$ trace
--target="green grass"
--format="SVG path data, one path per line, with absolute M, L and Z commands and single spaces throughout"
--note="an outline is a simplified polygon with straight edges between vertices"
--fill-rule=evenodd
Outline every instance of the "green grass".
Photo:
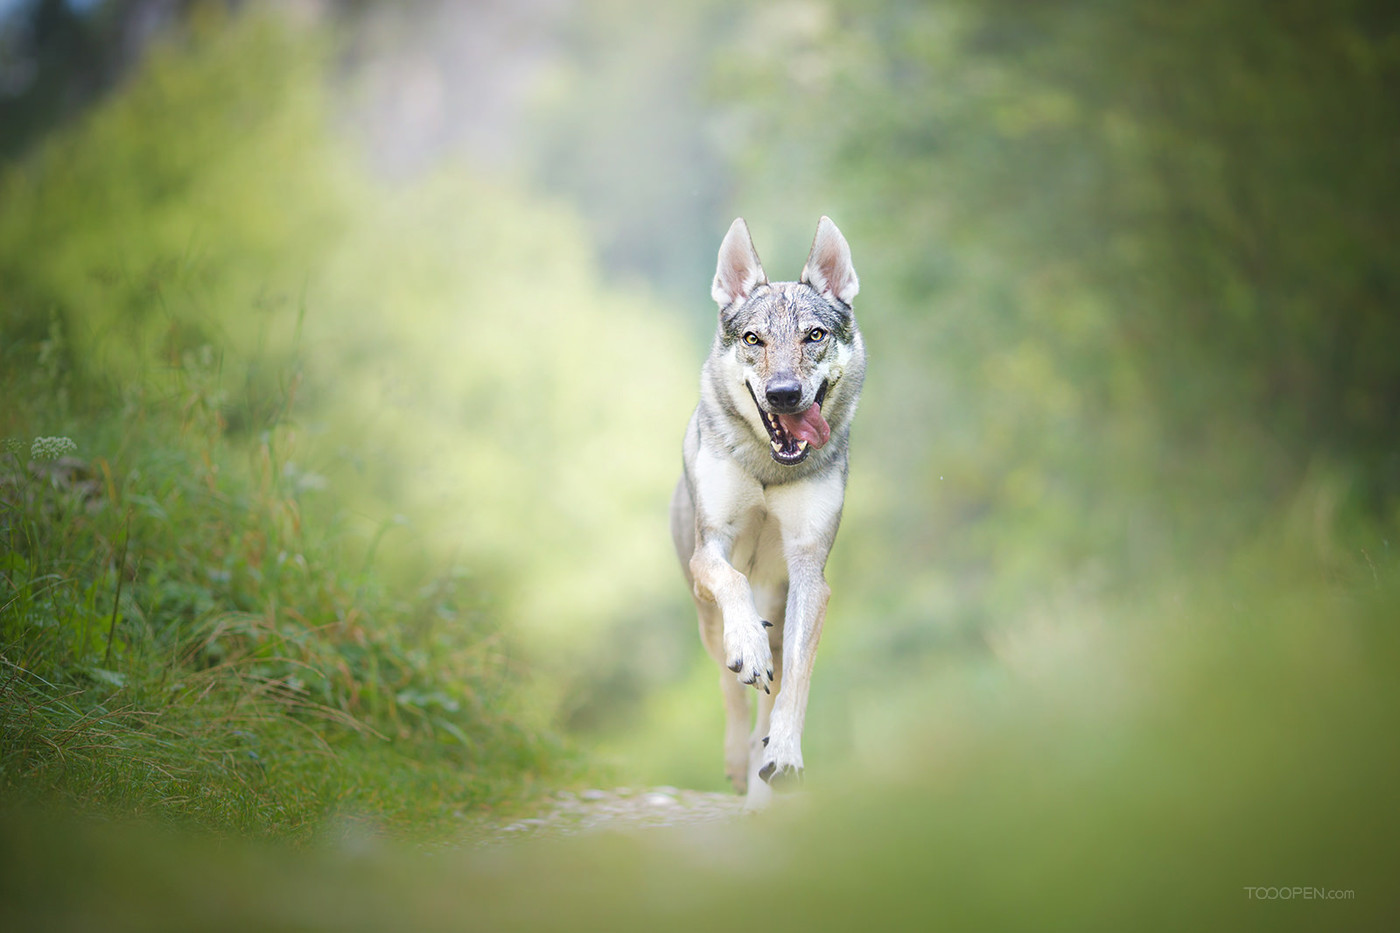
M 231 436 L 227 414 L 234 406 L 196 358 L 169 372 L 164 391 L 129 388 L 117 406 L 96 392 L 83 411 L 60 393 L 24 391 L 52 375 L 23 365 L 14 351 L 6 397 L 28 401 L 9 408 L 0 430 L 9 436 L 0 478 L 0 796 L 180 822 L 253 836 L 305 839 L 333 818 L 356 818 L 408 832 L 431 834 L 444 817 L 526 799 L 540 780 L 560 780 L 578 766 L 575 758 L 518 702 L 507 645 L 493 620 L 488 591 L 460 567 L 429 568 L 417 579 L 380 573 L 364 547 L 340 531 L 334 509 L 309 505 L 317 484 L 290 464 L 299 429 L 282 419 L 255 435 Z M 62 430 L 77 446 L 61 459 L 32 440 Z

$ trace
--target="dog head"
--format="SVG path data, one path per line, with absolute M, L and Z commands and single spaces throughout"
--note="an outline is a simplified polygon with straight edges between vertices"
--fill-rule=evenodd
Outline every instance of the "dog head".
M 711 294 L 720 307 L 718 349 L 726 362 L 726 387 L 737 404 L 759 437 L 767 441 L 774 462 L 793 466 L 829 442 L 835 421 L 844 422 L 853 407 L 863 373 L 864 352 L 851 304 L 860 287 L 845 238 L 830 219 L 822 216 L 800 281 L 769 284 L 743 219 L 735 219 L 721 245 Z

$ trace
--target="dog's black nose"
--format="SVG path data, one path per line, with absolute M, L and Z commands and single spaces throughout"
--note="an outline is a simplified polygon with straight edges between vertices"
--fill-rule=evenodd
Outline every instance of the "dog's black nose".
M 765 395 L 770 405 L 776 409 L 787 411 L 796 407 L 801 402 L 802 388 L 801 384 L 796 378 L 789 376 L 777 376 L 770 380 L 766 388 Z

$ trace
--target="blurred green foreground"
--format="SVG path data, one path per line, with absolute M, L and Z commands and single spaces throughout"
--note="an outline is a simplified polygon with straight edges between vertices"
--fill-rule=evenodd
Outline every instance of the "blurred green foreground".
M 773 929 L 957 928 L 966 929 L 1382 929 L 1400 906 L 1395 885 L 1398 819 L 1391 803 L 1400 756 L 1393 736 L 1396 582 L 1344 592 L 1308 577 L 1300 565 L 1246 564 L 1228 580 L 1266 579 L 1291 569 L 1301 575 L 1288 587 L 1230 584 L 1207 595 L 1058 623 L 1007 648 L 999 664 L 950 667 L 916 697 L 900 696 L 908 718 L 880 735 L 875 757 L 821 778 L 799 798 L 784 798 L 772 812 L 740 823 L 426 853 L 354 836 L 298 853 L 114 825 L 77 824 L 8 814 L 4 819 L 0 917 L 9 928 L 242 929 L 715 929 L 746 913 Z
M 1375 3 L 795 3 L 769 9 L 712 0 L 666 12 L 619 2 L 536 14 L 546 41 L 509 160 L 438 157 L 400 177 L 357 146 L 379 47 L 488 22 L 443 4 L 421 20 L 382 4 L 295 17 L 197 4 L 92 106 L 19 146 L 0 168 L 0 920 L 0 929 L 589 929 L 676 928 L 1378 929 L 1400 914 L 1400 716 L 1400 268 L 1397 14 Z M 863 282 L 858 311 L 873 362 L 855 434 L 847 509 L 828 573 L 834 591 L 804 741 L 808 788 L 742 824 L 476 848 L 487 827 L 557 787 L 609 781 L 721 788 L 719 695 L 668 543 L 666 506 L 714 312 L 705 295 L 718 237 L 737 212 L 747 216 L 771 278 L 795 278 L 820 213 L 842 225 Z

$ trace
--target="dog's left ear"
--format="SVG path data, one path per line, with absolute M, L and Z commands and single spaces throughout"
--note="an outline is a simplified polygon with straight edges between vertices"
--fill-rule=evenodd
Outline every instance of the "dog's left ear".
M 811 250 L 799 281 L 809 285 L 829 300 L 833 298 L 849 307 L 859 290 L 859 281 L 851 261 L 850 249 L 846 240 L 834 223 L 827 216 L 821 216 Z

